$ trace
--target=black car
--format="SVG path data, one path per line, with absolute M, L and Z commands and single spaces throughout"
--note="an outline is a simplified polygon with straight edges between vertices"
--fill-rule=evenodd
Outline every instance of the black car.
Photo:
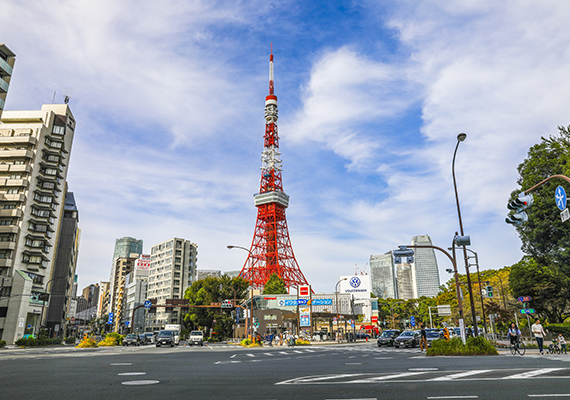
M 128 346 L 132 345 L 139 346 L 141 343 L 141 341 L 138 335 L 136 334 L 127 334 L 123 341 L 122 345 L 124 346 Z
M 431 347 L 433 341 L 438 339 L 442 338 L 443 335 L 438 331 L 436 330 L 426 331 L 426 338 L 428 347 Z
M 380 336 L 378 337 L 377 342 L 378 347 L 381 347 L 382 345 L 393 346 L 394 342 L 394 339 L 399 336 L 401 331 L 399 330 L 384 330 Z
M 420 338 L 420 331 L 405 331 L 399 335 L 394 341 L 394 347 L 398 348 L 402 346 L 403 347 L 415 347 L 419 344 Z
M 174 345 L 174 332 L 172 331 L 162 330 L 164 331 L 159 331 L 159 332 L 156 338 L 156 347 L 160 347 L 163 345 L 168 345 L 171 347 L 175 346 Z

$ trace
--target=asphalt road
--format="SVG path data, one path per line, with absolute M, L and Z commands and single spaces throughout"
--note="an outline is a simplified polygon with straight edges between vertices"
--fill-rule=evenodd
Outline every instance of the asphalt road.
M 542 399 L 570 398 L 570 355 L 548 355 L 528 354 L 521 357 L 508 354 L 482 357 L 427 357 L 417 349 L 378 348 L 373 342 L 367 343 L 288 348 L 282 347 L 247 349 L 231 345 L 215 345 L 204 347 L 157 348 L 152 346 L 89 349 L 53 348 L 0 351 L 0 399 L 153 399 L 227 399 L 278 400 L 305 399 L 331 400 L 366 399 Z

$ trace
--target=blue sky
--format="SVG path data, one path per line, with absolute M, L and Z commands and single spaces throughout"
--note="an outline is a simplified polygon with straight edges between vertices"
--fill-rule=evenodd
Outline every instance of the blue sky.
M 451 172 L 451 161 L 458 132 L 469 134 L 457 153 L 456 172 L 466 234 L 470 235 L 482 269 L 502 268 L 521 259 L 520 242 L 513 228 L 505 223 L 507 196 L 516 188 L 517 168 L 531 146 L 569 122 L 570 84 L 568 77 L 570 33 L 567 28 L 570 4 L 556 1 L 281 1 L 52 1 L 49 7 L 31 7 L 17 0 L 5 0 L 0 6 L 0 40 L 16 53 L 16 66 L 6 104 L 6 110 L 35 110 L 68 92 L 77 127 L 67 179 L 78 203 L 82 233 L 78 270 L 80 287 L 109 278 L 114 239 L 128 235 L 144 240 L 144 249 L 176 236 L 198 243 L 199 269 L 239 270 L 247 253 L 225 248 L 229 244 L 250 247 L 256 216 L 252 195 L 258 191 L 264 128 L 263 107 L 268 88 L 268 61 L 271 42 L 275 59 L 275 90 L 279 100 L 279 129 L 284 191 L 291 196 L 287 217 L 292 244 L 300 268 L 317 292 L 332 292 L 339 276 L 366 269 L 370 254 L 380 254 L 410 242 L 414 235 L 429 234 L 437 246 L 448 247 L 458 226 Z M 448 261 L 440 256 L 441 282 L 447 281 Z

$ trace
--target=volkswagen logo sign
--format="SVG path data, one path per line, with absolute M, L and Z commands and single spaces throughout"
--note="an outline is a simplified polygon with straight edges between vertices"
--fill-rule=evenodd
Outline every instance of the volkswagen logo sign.
M 350 285 L 354 288 L 358 288 L 360 286 L 361 282 L 359 278 L 357 277 L 352 277 L 350 280 Z

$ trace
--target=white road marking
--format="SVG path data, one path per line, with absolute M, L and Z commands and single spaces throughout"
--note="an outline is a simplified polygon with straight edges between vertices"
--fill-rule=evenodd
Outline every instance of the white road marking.
M 238 354 L 234 354 L 229 358 L 235 358 L 237 355 Z
M 392 375 L 382 376 L 368 378 L 345 382 L 348 383 L 371 383 L 399 378 L 423 374 L 426 372 L 408 372 L 404 373 L 396 374 Z
M 467 399 L 480 398 L 477 396 L 439 396 L 437 397 L 427 397 L 427 399 L 433 399 L 431 400 L 438 399 Z
M 430 380 L 433 381 L 446 381 L 465 377 L 488 372 L 493 371 L 491 370 L 474 370 L 472 371 L 468 371 L 440 377 L 432 379 Z
M 130 381 L 122 382 L 123 385 L 148 385 L 157 384 L 160 382 L 156 380 L 141 380 L 139 381 Z
M 109 365 L 114 366 L 129 366 L 133 364 L 131 363 L 112 363 Z
M 255 355 L 251 353 L 250 353 L 245 354 L 249 357 L 255 357 Z
M 533 377 L 551 372 L 558 371 L 558 370 L 562 370 L 565 368 L 546 368 L 542 369 L 534 370 L 518 374 L 507 376 L 501 379 L 524 379 L 528 378 Z
M 145 372 L 130 372 L 126 373 L 118 373 L 119 376 L 123 376 L 140 375 L 144 375 L 147 373 Z
M 439 369 L 437 368 L 431 368 L 427 367 L 429 368 L 410 368 L 407 370 L 412 371 L 436 371 Z
M 531 397 L 570 397 L 570 394 L 529 394 L 526 396 Z

